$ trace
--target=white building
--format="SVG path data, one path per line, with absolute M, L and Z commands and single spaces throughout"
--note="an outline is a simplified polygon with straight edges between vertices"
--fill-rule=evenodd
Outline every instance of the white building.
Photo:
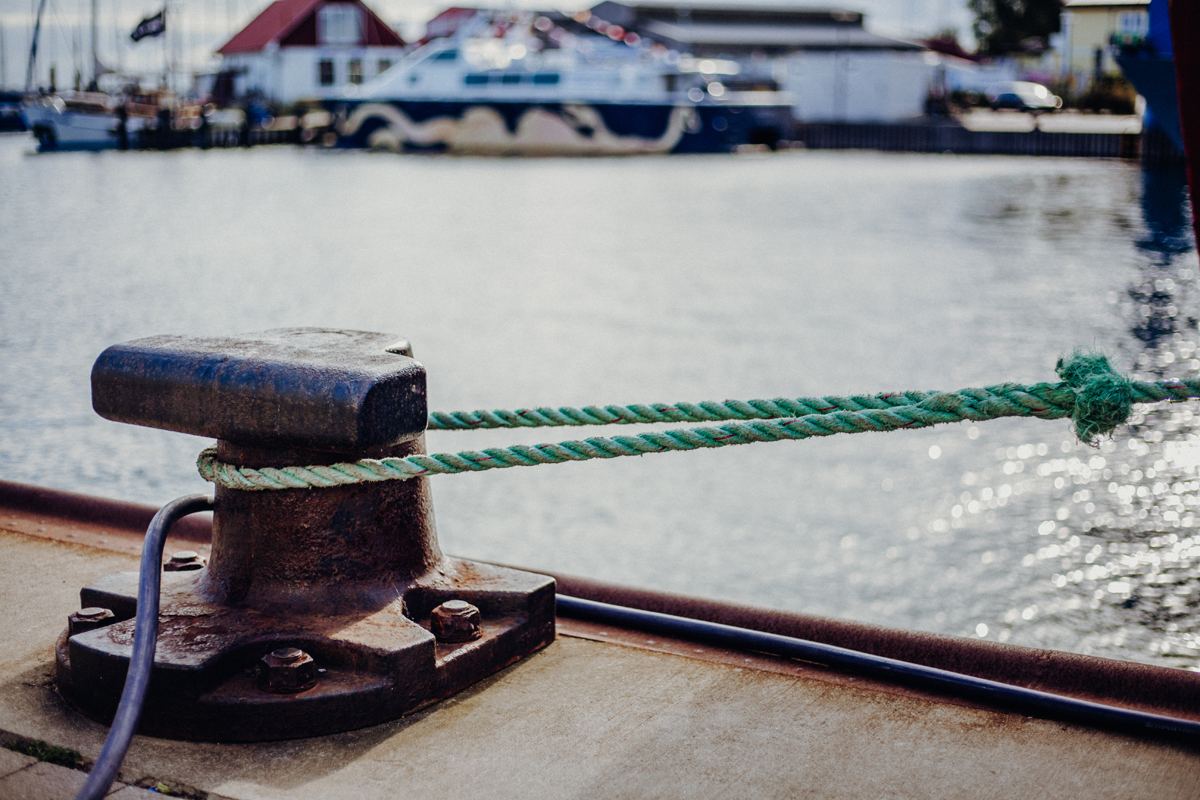
M 217 51 L 222 57 L 222 66 L 214 87 L 214 94 L 239 97 L 254 93 L 279 103 L 331 98 L 339 95 L 346 86 L 363 83 L 389 68 L 404 55 L 405 42 L 360 0 L 276 0 Z
M 1114 58 L 1117 42 L 1133 43 L 1146 37 L 1149 32 L 1149 0 L 1066 0 L 1061 19 L 1061 75 L 1073 77 L 1077 88 L 1084 88 L 1092 81 L 1107 75 L 1119 75 L 1120 70 Z
M 696 59 L 725 59 L 738 64 L 738 75 L 726 83 L 736 90 L 738 83 L 757 86 L 772 85 L 794 97 L 794 117 L 803 122 L 898 122 L 922 116 L 940 58 L 921 44 L 879 35 L 865 29 L 863 13 L 836 8 L 783 4 L 690 3 L 685 0 L 606 0 L 590 9 L 593 14 Z
M 935 53 L 881 48 L 857 50 L 799 51 L 787 57 L 784 62 L 786 71 L 780 86 L 795 97 L 794 116 L 801 121 L 898 123 L 923 116 L 933 77 L 940 60 Z

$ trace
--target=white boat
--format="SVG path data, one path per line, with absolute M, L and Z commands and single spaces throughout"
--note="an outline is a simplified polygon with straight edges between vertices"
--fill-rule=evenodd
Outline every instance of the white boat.
M 428 43 L 373 80 L 348 90 L 345 98 L 326 104 L 338 119 L 339 145 L 399 151 L 427 150 L 504 155 L 587 155 L 729 151 L 747 143 L 773 146 L 789 132 L 791 100 L 781 92 L 765 90 L 736 91 L 737 64 L 733 61 L 689 59 L 608 24 L 602 32 L 557 14 L 480 13 L 455 35 Z
M 92 74 L 88 91 L 56 91 L 33 93 L 33 87 L 38 46 L 46 0 L 40 0 L 30 50 L 25 90 L 26 98 L 19 111 L 25 126 L 37 139 L 39 152 L 59 150 L 98 150 L 128 147 L 130 142 L 158 113 L 160 98 L 154 96 L 153 108 L 147 108 L 146 97 L 134 98 L 114 95 L 98 90 L 100 77 L 114 72 L 102 65 L 97 55 L 97 3 L 93 0 L 91 10 L 91 36 Z
M 37 96 L 22 106 L 21 114 L 26 126 L 38 141 L 39 152 L 58 150 L 97 150 L 118 148 L 121 144 L 121 120 L 116 102 L 108 94 L 79 92 Z M 126 136 L 135 128 L 140 129 L 142 122 L 126 121 Z

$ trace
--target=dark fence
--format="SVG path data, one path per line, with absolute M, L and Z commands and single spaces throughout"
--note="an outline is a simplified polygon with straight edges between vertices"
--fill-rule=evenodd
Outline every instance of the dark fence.
M 927 125 L 827 123 L 823 124 L 800 124 L 795 137 L 810 149 L 869 149 L 889 151 L 1081 157 L 1144 159 L 1160 163 L 1182 161 L 1182 157 L 1163 133 L 1154 130 L 1141 134 L 1077 133 L 1048 132 L 1038 130 L 1027 132 L 998 132 L 972 131 L 953 125 Z
M 135 149 L 171 149 L 197 147 L 208 148 L 246 147 L 275 144 L 301 144 L 302 128 L 280 129 L 239 129 L 202 127 L 195 129 L 165 129 L 147 128 L 130 137 L 129 146 Z
M 229 129 L 201 128 L 194 133 L 195 146 L 203 148 L 242 147 L 276 144 L 299 144 L 301 140 L 301 129 L 297 127 L 284 129 Z

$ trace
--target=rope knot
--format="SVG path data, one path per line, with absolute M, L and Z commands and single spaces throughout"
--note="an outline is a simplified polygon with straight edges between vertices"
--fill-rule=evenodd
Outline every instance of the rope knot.
M 1079 441 L 1095 447 L 1100 437 L 1109 435 L 1118 426 L 1126 422 L 1132 412 L 1133 388 L 1129 379 L 1114 370 L 1105 355 L 1077 350 L 1069 356 L 1058 360 L 1056 367 L 1057 374 L 1075 393 L 1075 402 L 1072 416 Z

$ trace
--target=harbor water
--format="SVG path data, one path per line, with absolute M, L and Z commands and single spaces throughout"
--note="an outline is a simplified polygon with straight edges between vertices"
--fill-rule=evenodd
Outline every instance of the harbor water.
M 848 394 L 1054 380 L 1055 359 L 1079 346 L 1104 350 L 1118 368 L 1144 378 L 1193 376 L 1200 368 L 1200 295 L 1182 170 L 1106 160 L 833 152 L 611 159 L 479 159 L 267 148 L 243 150 L 34 155 L 30 137 L 0 136 L 0 479 L 153 504 L 207 488 L 193 467 L 203 439 L 106 422 L 91 412 L 88 375 L 93 359 L 109 344 L 160 333 L 224 335 L 285 326 L 324 326 L 392 332 L 408 337 L 428 371 L 431 409 L 442 410 Z M 1148 408 L 1098 449 L 1077 443 L 1068 421 L 1013 420 L 431 478 L 441 542 L 449 553 L 646 587 L 902 627 L 1200 669 L 1200 404 Z M 428 434 L 431 453 L 612 434 L 612 428 Z

